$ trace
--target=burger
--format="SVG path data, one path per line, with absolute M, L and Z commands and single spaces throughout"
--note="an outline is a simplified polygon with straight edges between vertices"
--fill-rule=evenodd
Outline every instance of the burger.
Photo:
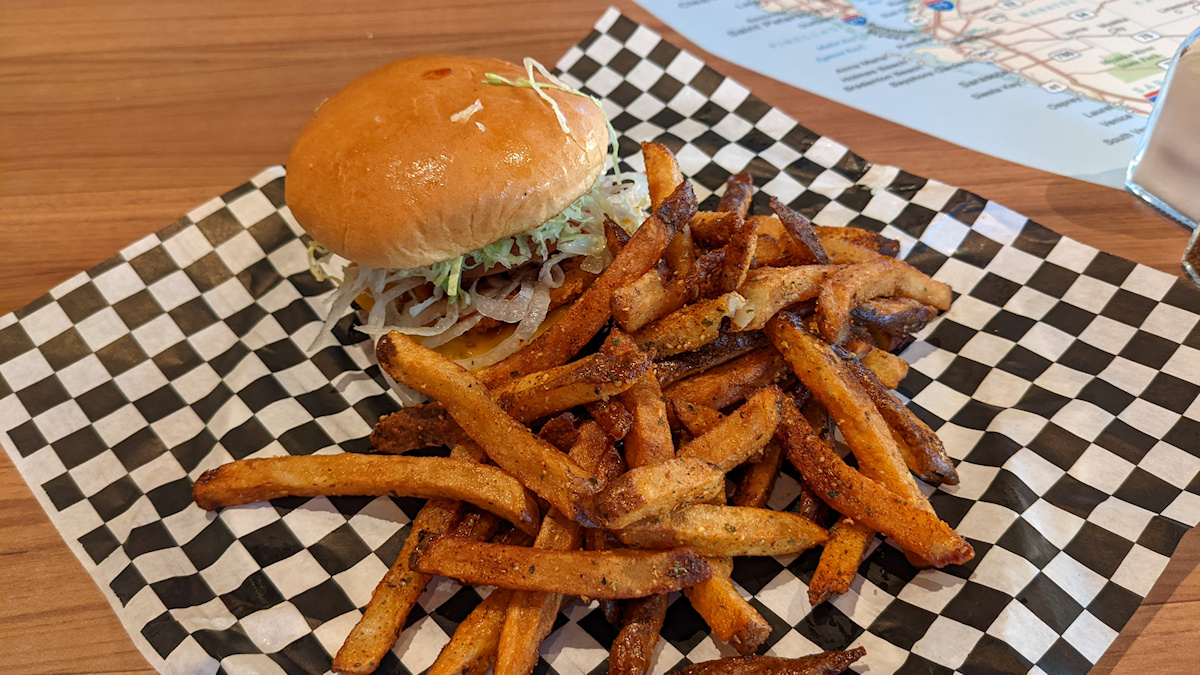
M 356 303 L 363 312 L 363 323 L 355 328 L 373 337 L 394 330 L 413 336 L 469 368 L 478 369 L 503 359 L 546 328 L 611 260 L 603 227 L 607 217 L 631 233 L 642 221 L 650 201 L 644 176 L 603 174 L 614 133 L 597 100 L 571 88 L 531 59 L 521 66 L 499 60 L 453 56 L 424 56 L 392 63 L 360 78 L 323 103 L 304 127 L 290 151 L 285 200 L 295 220 L 311 237 L 308 262 L 317 278 L 332 277 L 338 282 L 326 320 L 326 331 Z

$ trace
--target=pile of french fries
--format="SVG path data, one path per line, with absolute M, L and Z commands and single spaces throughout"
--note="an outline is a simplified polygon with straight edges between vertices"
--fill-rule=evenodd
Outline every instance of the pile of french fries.
M 517 353 L 474 374 L 402 334 L 390 333 L 377 343 L 378 362 L 393 379 L 434 399 L 381 419 L 371 438 L 379 453 L 242 460 L 205 473 L 194 485 L 195 502 L 205 509 L 293 495 L 389 495 L 427 498 L 399 555 L 333 662 L 336 673 L 371 673 L 391 647 L 432 574 L 495 588 L 461 624 L 428 673 L 530 673 L 564 602 L 596 600 L 620 631 L 610 650 L 610 673 L 647 673 L 672 592 L 681 590 L 717 638 L 744 656 L 690 666 L 688 673 L 839 673 L 865 653 L 860 649 L 794 659 L 754 656 L 771 629 L 729 578 L 734 556 L 776 556 L 824 546 L 808 591 L 813 606 L 847 591 L 876 533 L 891 538 L 919 568 L 964 563 L 974 555 L 970 544 L 937 516 L 915 480 L 954 484 L 959 479 L 937 436 L 892 393 L 909 366 L 891 353 L 951 302 L 950 288 L 896 258 L 897 243 L 862 229 L 817 227 L 776 199 L 769 202 L 774 216 L 749 215 L 753 187 L 747 174 L 730 177 L 716 212 L 699 212 L 691 186 L 665 146 L 643 145 L 653 213 L 632 236 L 610 221 L 606 234 L 615 258 L 559 320 Z M 792 512 L 766 506 L 785 457 L 804 479 Z M 447 458 L 396 455 L 435 445 L 453 446 Z M 852 468 L 835 448 L 836 429 L 854 457 Z

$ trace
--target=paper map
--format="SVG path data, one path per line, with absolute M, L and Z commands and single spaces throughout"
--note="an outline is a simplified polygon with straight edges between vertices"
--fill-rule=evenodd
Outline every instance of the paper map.
M 768 0 L 731 2 L 718 0 L 639 0 L 643 6 L 692 41 L 723 58 L 801 88 L 966 147 L 1035 168 L 1114 187 L 1123 187 L 1126 169 L 1163 80 L 1169 60 L 1184 38 L 1200 24 L 1200 0 Z

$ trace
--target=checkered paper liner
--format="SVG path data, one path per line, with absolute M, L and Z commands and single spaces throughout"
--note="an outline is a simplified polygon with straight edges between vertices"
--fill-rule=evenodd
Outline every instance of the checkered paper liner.
M 729 173 L 749 169 L 760 189 L 755 208 L 774 194 L 820 224 L 865 227 L 899 240 L 906 260 L 956 289 L 955 305 L 903 353 L 914 367 L 899 391 L 942 438 L 958 465 L 961 485 L 926 488 L 939 515 L 970 539 L 977 556 L 967 565 L 917 573 L 891 544 L 877 541 L 850 592 L 814 609 L 805 594 L 820 551 L 792 557 L 738 559 L 732 576 L 773 629 L 762 650 L 783 656 L 865 645 L 870 672 L 1084 672 L 1097 661 L 1150 590 L 1183 533 L 1200 520 L 1200 326 L 1200 293 L 1184 281 L 1085 246 L 971 193 L 864 160 L 830 139 L 819 137 L 647 29 L 610 9 L 586 38 L 558 62 L 566 80 L 599 96 L 620 135 L 622 164 L 639 170 L 638 141 L 656 139 L 671 147 L 707 207 Z M 205 470 L 239 458 L 367 450 L 371 422 L 397 407 L 351 314 L 340 322 L 330 345 L 309 354 L 331 286 L 309 276 L 301 233 L 284 204 L 284 169 L 275 166 L 0 321 L 0 440 L 47 513 L 98 585 L 147 659 L 165 673 L 323 673 L 387 567 L 394 561 L 421 501 L 395 498 L 283 499 L 207 513 L 190 503 L 190 483 Z M 430 585 L 380 672 L 421 672 L 484 593 L 441 578 Z M 614 632 L 594 604 L 567 607 L 542 649 L 541 673 L 603 673 Z M 686 599 L 673 599 L 653 672 L 732 653 L 713 639 Z M 774 491 L 770 506 L 786 509 L 797 496 L 796 475 L 787 470 Z

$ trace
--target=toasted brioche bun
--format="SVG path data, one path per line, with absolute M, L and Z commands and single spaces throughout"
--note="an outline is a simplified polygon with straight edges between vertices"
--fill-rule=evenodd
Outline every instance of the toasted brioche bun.
M 319 243 L 350 261 L 380 269 L 408 269 L 447 260 L 535 227 L 558 214 L 591 188 L 603 169 L 608 140 L 606 120 L 596 104 L 588 98 L 556 90 L 545 90 L 560 106 L 571 133 L 564 133 L 550 105 L 530 88 L 482 83 L 487 72 L 515 80 L 527 75 L 523 68 L 500 60 L 451 56 L 423 56 L 389 64 L 355 81 L 321 105 L 293 145 L 287 166 L 286 201 L 298 223 Z M 450 118 L 478 102 L 483 106 L 462 122 Z

